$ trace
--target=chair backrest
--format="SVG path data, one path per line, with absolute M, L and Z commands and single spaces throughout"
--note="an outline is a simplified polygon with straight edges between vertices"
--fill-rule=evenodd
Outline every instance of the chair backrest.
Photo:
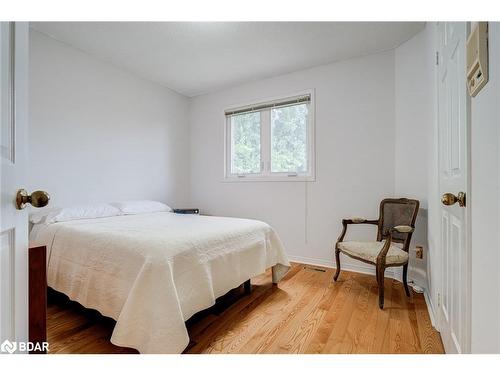
M 379 221 L 377 239 L 379 241 L 387 238 L 392 228 L 399 225 L 405 225 L 414 226 L 419 208 L 419 201 L 417 200 L 404 198 L 388 198 L 381 201 L 380 206 Z M 396 233 L 392 233 L 394 242 L 402 243 L 404 251 L 408 252 L 411 239 L 412 233 Z

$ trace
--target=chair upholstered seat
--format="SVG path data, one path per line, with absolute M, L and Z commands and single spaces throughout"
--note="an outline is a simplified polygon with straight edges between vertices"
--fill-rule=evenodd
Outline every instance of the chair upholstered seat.
M 343 242 L 339 242 L 338 247 L 343 253 L 376 264 L 378 256 L 385 242 L 385 241 L 362 242 L 360 241 L 347 241 Z M 386 265 L 397 264 L 399 265 L 407 262 L 409 257 L 407 252 L 404 251 L 397 246 L 391 245 L 386 255 Z

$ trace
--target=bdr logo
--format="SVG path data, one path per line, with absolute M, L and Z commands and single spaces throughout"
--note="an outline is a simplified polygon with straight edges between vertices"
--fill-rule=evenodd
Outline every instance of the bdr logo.
M 0 346 L 0 351 L 5 353 L 9 353 L 11 354 L 15 352 L 17 348 L 17 343 L 15 342 L 10 342 L 9 340 L 5 340 Z
M 0 352 L 12 354 L 18 350 L 22 353 L 25 352 L 48 352 L 49 343 L 47 342 L 38 343 L 28 342 L 12 342 L 9 340 L 5 340 L 0 346 Z

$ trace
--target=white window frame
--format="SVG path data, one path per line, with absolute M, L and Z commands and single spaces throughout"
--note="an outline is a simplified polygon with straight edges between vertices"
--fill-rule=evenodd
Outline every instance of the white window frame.
M 308 165 L 307 172 L 303 173 L 271 172 L 271 139 L 270 108 L 260 111 L 261 115 L 261 169 L 260 173 L 253 173 L 237 174 L 231 173 L 232 148 L 231 145 L 231 125 L 230 116 L 226 116 L 224 110 L 224 178 L 223 182 L 278 182 L 311 181 L 315 181 L 315 101 L 313 88 L 303 91 L 261 100 L 252 101 L 250 104 L 235 105 L 230 108 L 241 108 L 254 106 L 265 103 L 282 100 L 299 96 L 310 95 L 310 99 L 307 123 L 307 152 Z

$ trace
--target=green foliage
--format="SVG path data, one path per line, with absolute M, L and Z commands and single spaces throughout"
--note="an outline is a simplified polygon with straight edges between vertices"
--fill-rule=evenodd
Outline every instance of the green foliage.
M 305 103 L 286 107 L 272 109 L 270 113 L 271 127 L 271 172 L 307 172 L 307 129 L 308 107 Z M 256 112 L 231 116 L 231 144 L 232 156 L 231 172 L 239 174 L 250 173 L 259 173 L 261 169 L 261 112 Z M 270 112 L 264 112 L 267 116 Z
M 260 112 L 237 115 L 231 117 L 232 151 L 232 173 L 260 173 Z
M 306 104 L 302 104 L 292 106 L 274 109 L 271 112 L 271 168 L 272 172 L 305 172 L 307 169 L 307 121 L 308 109 Z

